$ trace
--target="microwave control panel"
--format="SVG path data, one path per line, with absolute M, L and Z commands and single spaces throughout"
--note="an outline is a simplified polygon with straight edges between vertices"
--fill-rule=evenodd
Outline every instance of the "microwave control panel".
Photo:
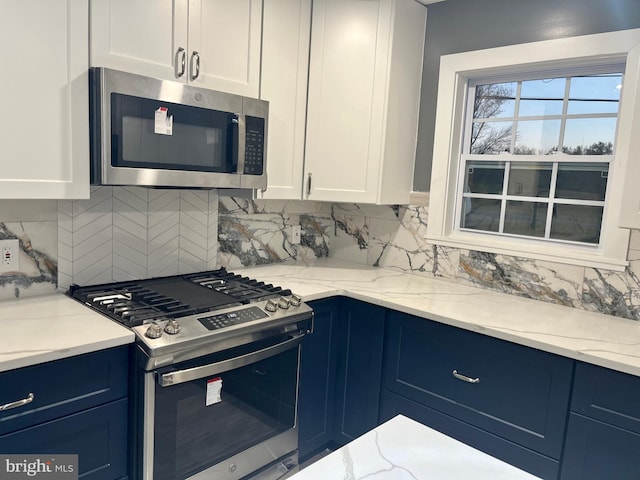
M 265 120 L 262 118 L 246 116 L 246 139 L 245 143 L 246 147 L 244 169 L 244 174 L 258 175 L 262 175 L 264 170 L 264 142 Z

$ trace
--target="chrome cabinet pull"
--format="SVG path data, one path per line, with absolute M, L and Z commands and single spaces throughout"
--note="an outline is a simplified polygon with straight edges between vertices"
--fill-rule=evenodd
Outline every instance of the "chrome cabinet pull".
M 176 51 L 175 66 L 175 72 L 176 78 L 180 78 L 185 74 L 186 68 L 186 52 L 184 48 L 180 47 Z M 180 70 L 178 70 L 178 64 L 180 64 Z
M 312 175 L 312 173 L 310 173 L 308 174 L 307 187 L 307 195 L 310 195 L 311 193 Z
M 12 402 L 2 405 L 0 405 L 0 411 L 3 411 L 8 410 L 26 405 L 30 403 L 34 400 L 34 395 L 33 393 L 29 393 L 27 397 L 23 399 Z
M 459 373 L 455 368 L 452 372 L 453 376 L 457 379 L 470 383 L 474 384 L 478 384 L 480 381 L 479 377 L 473 378 L 469 377 Z
M 194 80 L 198 78 L 200 71 L 200 57 L 199 52 L 195 51 L 192 52 L 191 67 L 191 80 Z M 195 64 L 195 72 L 194 74 L 193 70 Z

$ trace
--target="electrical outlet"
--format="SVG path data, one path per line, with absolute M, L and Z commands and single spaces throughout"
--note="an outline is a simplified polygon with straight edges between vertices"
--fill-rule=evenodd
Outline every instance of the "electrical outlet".
M 19 268 L 19 240 L 15 239 L 8 240 L 0 240 L 0 272 L 13 271 L 17 271 Z
M 295 225 L 291 227 L 291 233 L 290 237 L 291 241 L 291 244 L 296 245 L 300 244 L 301 240 L 301 226 L 299 225 Z

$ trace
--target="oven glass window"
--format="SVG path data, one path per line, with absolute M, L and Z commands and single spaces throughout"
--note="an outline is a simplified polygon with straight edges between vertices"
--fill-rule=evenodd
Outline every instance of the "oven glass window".
M 111 94 L 112 119 L 111 124 L 112 158 L 111 162 L 114 167 L 124 167 L 230 173 L 236 170 L 234 150 L 237 146 L 237 126 L 233 123 L 234 114 L 190 106 L 158 101 L 120 94 Z
M 243 367 L 200 379 L 166 387 L 156 385 L 155 412 L 154 480 L 182 479 L 201 471 L 295 426 L 298 360 L 299 348 L 292 348 L 282 353 Z M 215 392 L 209 392 L 209 403 L 207 399 L 207 384 L 218 382 L 218 377 L 221 381 L 220 400 L 216 402 Z

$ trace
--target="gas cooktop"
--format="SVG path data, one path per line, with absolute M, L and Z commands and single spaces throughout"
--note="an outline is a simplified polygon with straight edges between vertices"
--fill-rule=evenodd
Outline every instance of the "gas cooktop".
M 113 319 L 129 327 L 133 327 L 160 320 L 167 320 L 215 310 L 226 307 L 248 304 L 274 298 L 292 296 L 291 291 L 230 272 L 221 267 L 221 269 L 199 273 L 113 283 L 84 287 L 72 285 L 69 291 L 70 295 Z
M 150 358 L 169 354 L 174 362 L 176 355 L 185 358 L 195 355 L 187 350 L 216 350 L 224 347 L 209 345 L 214 341 L 225 341 L 227 346 L 234 342 L 228 339 L 241 336 L 264 337 L 267 331 L 286 330 L 300 320 L 309 320 L 312 316 L 311 309 L 301 302 L 300 298 L 289 290 L 230 272 L 222 268 L 212 271 L 131 281 L 118 282 L 84 287 L 72 285 L 66 294 L 133 330 L 136 334 L 136 341 Z

